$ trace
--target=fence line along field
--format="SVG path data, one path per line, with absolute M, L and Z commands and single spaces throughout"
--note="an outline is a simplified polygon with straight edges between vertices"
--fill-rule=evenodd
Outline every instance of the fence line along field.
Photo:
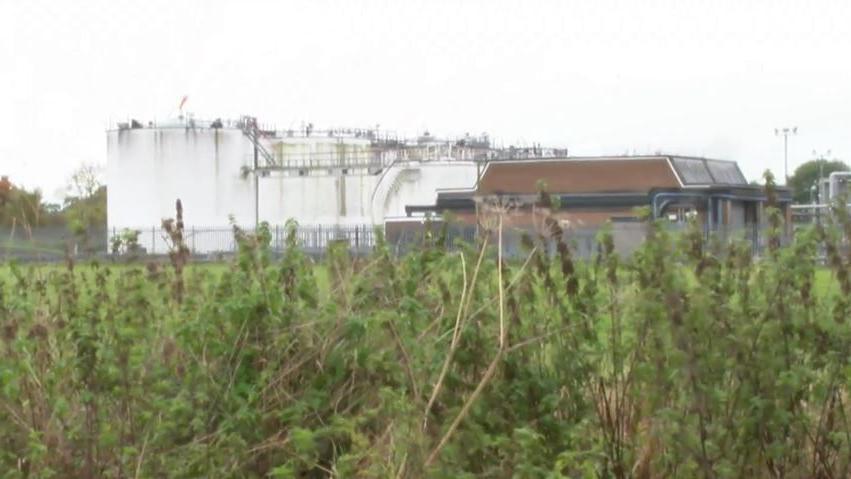
M 829 225 L 797 232 L 790 244 L 780 244 L 780 219 L 775 210 L 767 253 L 756 261 L 747 243 L 706 244 L 698 227 L 676 235 L 654 222 L 646 222 L 647 240 L 628 259 L 615 255 L 611 235 L 602 232 L 591 260 L 576 260 L 557 221 L 546 217 L 541 235 L 526 237 L 524 257 L 503 259 L 500 215 L 478 242 L 449 249 L 439 234 L 417 250 L 397 259 L 379 235 L 372 255 L 352 258 L 344 248 L 332 248 L 319 264 L 298 248 L 291 228 L 282 257 L 272 257 L 267 227 L 252 234 L 237 233 L 239 255 L 224 266 L 189 266 L 179 220 L 170 225 L 171 261 L 162 264 L 109 266 L 95 263 L 42 266 L 6 264 L 0 270 L 0 469 L 2 477 L 690 477 L 849 477 L 851 460 L 849 385 L 851 262 L 843 238 L 851 237 L 851 218 L 839 204 Z M 820 249 L 828 252 L 826 268 L 816 261 Z M 555 242 L 555 254 L 545 254 L 547 242 Z

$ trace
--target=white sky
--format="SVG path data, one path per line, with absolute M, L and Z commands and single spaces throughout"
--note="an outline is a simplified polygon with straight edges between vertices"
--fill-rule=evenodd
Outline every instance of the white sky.
M 738 160 L 748 179 L 757 178 L 766 167 L 783 176 L 783 140 L 774 136 L 774 127 L 799 126 L 799 136 L 790 139 L 790 169 L 808 159 L 814 149 L 847 161 L 851 158 L 851 2 L 767 0 L 409 1 L 308 0 L 299 2 L 140 0 L 47 1 L 0 0 L 0 172 L 27 186 L 39 186 L 48 197 L 58 198 L 71 171 L 82 162 L 105 163 L 105 129 L 111 121 L 131 117 L 144 120 L 169 117 L 184 94 L 189 95 L 187 109 L 204 118 L 252 114 L 281 128 L 310 121 L 319 126 L 374 126 L 414 134 L 426 128 L 438 134 L 488 133 L 504 142 L 564 146 L 579 155 L 668 152 Z

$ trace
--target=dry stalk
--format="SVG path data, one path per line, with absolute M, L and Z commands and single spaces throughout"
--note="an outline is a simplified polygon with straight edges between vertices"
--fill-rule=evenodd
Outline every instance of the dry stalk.
M 498 340 L 498 348 L 497 352 L 476 388 L 464 404 L 461 410 L 439 442 L 429 455 L 424 464 L 425 469 L 430 467 L 468 413 L 470 409 L 494 376 L 506 350 L 505 348 L 507 332 L 505 327 L 504 318 L 504 285 L 502 281 L 502 216 L 500 213 L 498 228 L 498 266 L 499 288 L 499 320 L 500 328 Z
M 502 241 L 502 231 L 503 233 L 502 220 L 503 218 L 501 214 L 499 217 L 498 236 L 498 263 L 497 267 L 499 290 L 498 288 L 499 302 L 499 349 L 500 353 L 504 351 L 506 346 L 505 339 L 506 333 L 504 321 L 504 294 L 503 277 L 502 273 L 503 269 L 502 252 L 503 252 Z
M 462 266 L 463 282 L 463 286 L 460 299 L 449 352 L 446 357 L 437 381 L 433 389 L 423 415 L 423 423 L 422 430 L 425 431 L 427 427 L 429 413 L 439 393 L 450 363 L 456 349 L 460 335 L 460 328 L 463 314 L 465 307 L 468 284 L 465 257 L 464 259 L 463 251 L 460 255 Z M 481 253 L 480 251 L 479 261 L 476 268 L 476 273 L 483 257 L 484 256 L 484 244 Z M 476 276 L 474 273 L 474 281 Z
M 400 479 L 400 478 L 404 477 L 404 475 L 407 459 L 407 454 L 406 452 L 403 456 L 401 464 L 398 471 L 396 475 L 395 474 L 396 479 Z
M 150 434 L 147 434 L 143 442 L 140 454 L 137 460 L 134 477 L 138 479 L 140 477 L 141 471 L 142 466 L 146 450 L 147 443 L 149 438 Z
M 536 244 L 532 249 L 521 267 L 509 282 L 504 291 L 511 291 L 525 272 L 528 265 L 531 261 L 538 250 L 538 246 Z M 485 302 L 476 310 L 468 316 L 468 320 L 476 317 L 477 316 L 493 304 L 494 300 L 493 297 Z
M 411 383 L 412 391 L 415 399 L 419 399 L 419 390 L 417 382 L 411 366 L 411 360 L 409 355 L 394 324 L 391 320 L 388 324 L 397 345 L 403 357 L 405 369 Z
M 556 335 L 560 334 L 572 328 L 574 326 L 570 325 L 569 326 L 565 326 L 552 331 L 547 332 L 524 340 L 511 345 L 511 346 L 506 348 L 506 353 L 510 353 L 514 351 L 530 345 L 532 345 Z

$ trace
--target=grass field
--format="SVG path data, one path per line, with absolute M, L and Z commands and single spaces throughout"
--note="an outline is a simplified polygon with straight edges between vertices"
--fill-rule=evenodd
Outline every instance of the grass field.
M 187 268 L 187 277 L 190 281 L 194 278 L 201 276 L 213 280 L 219 280 L 234 267 L 230 262 L 204 262 L 202 263 L 190 263 Z M 834 272 L 826 267 L 816 267 L 814 274 L 814 291 L 821 297 L 839 293 L 839 286 Z M 64 265 L 57 263 L 26 263 L 15 266 L 35 277 L 44 279 L 65 269 Z M 324 294 L 329 293 L 329 271 L 325 265 L 318 263 L 313 265 L 313 273 L 316 277 L 319 290 Z M 98 263 L 98 267 L 104 267 L 118 272 L 133 269 L 144 269 L 146 263 L 141 262 L 133 263 Z M 11 262 L 0 262 L 0 279 L 8 279 L 10 275 Z M 93 274 L 95 270 L 90 263 L 85 262 L 78 265 L 78 270 L 82 275 Z
M 630 259 L 615 257 L 611 237 L 601 236 L 599 258 L 578 262 L 558 239 L 555 257 L 543 256 L 539 243 L 525 260 L 500 261 L 498 245 L 469 245 L 450 251 L 432 244 L 399 259 L 380 246 L 372 257 L 352 259 L 342 250 L 332 251 L 318 264 L 294 248 L 276 260 L 261 241 L 247 241 L 232 263 L 149 264 L 0 265 L 0 477 L 406 477 L 546 477 L 848 477 L 851 470 L 851 378 L 847 375 L 851 342 L 849 263 L 833 245 L 828 268 L 812 261 L 819 240 L 809 235 L 754 262 L 747 248 L 732 247 L 721 262 L 700 248 L 700 234 L 676 238 L 655 229 L 647 242 Z

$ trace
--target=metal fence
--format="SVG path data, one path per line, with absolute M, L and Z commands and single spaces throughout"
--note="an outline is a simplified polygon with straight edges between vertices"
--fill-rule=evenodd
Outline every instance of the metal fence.
M 763 225 L 748 224 L 738 228 L 725 228 L 705 229 L 702 233 L 707 245 L 717 248 L 721 248 L 733 241 L 742 242 L 749 247 L 753 255 L 762 256 L 768 248 L 768 228 Z M 524 237 L 534 242 L 550 254 L 555 254 L 557 246 L 555 241 L 546 233 L 529 228 L 509 228 L 504 229 L 502 236 L 503 254 L 510 258 L 522 257 L 528 253 L 528 247 L 524 245 Z M 648 229 L 646 224 L 638 221 L 623 221 L 613 223 L 609 226 L 616 252 L 622 256 L 629 256 L 645 242 Z M 583 228 L 565 227 L 563 231 L 563 239 L 571 248 L 572 254 L 576 257 L 586 259 L 593 257 L 598 252 L 598 240 L 601 231 L 600 227 Z M 395 253 L 399 255 L 408 253 L 417 249 L 440 235 L 439 227 L 431 229 L 428 238 L 423 231 L 411 230 L 396 235 L 388 241 Z M 466 243 L 474 243 L 483 233 L 472 226 L 456 226 L 449 226 L 445 232 L 447 246 L 451 248 L 459 241 Z M 664 226 L 672 234 L 681 234 L 688 226 L 683 223 L 671 223 Z M 788 244 L 792 237 L 781 234 L 781 244 Z M 490 244 L 495 244 L 497 240 L 495 233 L 490 233 Z
M 372 250 L 375 243 L 375 225 L 299 225 L 295 232 L 295 239 L 300 248 L 310 254 L 322 254 L 333 243 L 343 244 L 355 254 L 363 254 Z M 182 240 L 193 254 L 199 256 L 217 256 L 234 253 L 239 249 L 234 227 L 200 227 L 190 226 L 185 228 Z M 138 254 L 163 255 L 168 253 L 173 246 L 168 233 L 160 227 L 147 228 L 112 229 L 108 233 L 107 243 L 113 244 L 113 238 L 123 236 L 128 229 L 137 232 Z M 271 241 L 270 248 L 276 252 L 282 252 L 286 247 L 287 228 L 282 225 L 270 226 Z M 245 234 L 252 235 L 256 233 L 254 227 L 238 229 Z
M 92 230 L 83 235 L 73 235 L 65 227 L 37 227 L 33 230 L 0 228 L 0 259 L 15 259 L 23 261 L 60 261 L 70 254 L 77 258 L 98 257 L 126 254 L 126 249 L 114 250 L 113 240 L 123 237 L 127 229 Z M 376 241 L 376 226 L 367 224 L 355 225 L 298 225 L 295 234 L 295 241 L 303 251 L 314 256 L 322 256 L 332 244 L 344 245 L 352 254 L 363 255 L 373 251 Z M 234 254 L 239 250 L 233 227 L 206 227 L 188 226 L 184 232 L 184 241 L 195 258 L 201 260 L 217 260 Z M 733 239 L 743 240 L 750 244 L 754 255 L 761 256 L 767 247 L 767 233 L 764 227 L 752 225 L 728 230 L 718 229 L 703 232 L 706 238 L 715 240 L 711 244 L 723 244 Z M 133 228 L 137 235 L 137 248 L 131 252 L 134 257 L 166 256 L 173 246 L 166 231 L 159 227 Z M 618 222 L 611 225 L 616 252 L 628 257 L 646 238 L 646 225 L 638 222 Z M 590 258 L 597 250 L 598 228 L 566 228 L 565 240 L 571 245 L 574 255 L 581 258 Z M 388 245 L 395 254 L 401 255 L 417 250 L 438 237 L 434 229 L 428 237 L 422 230 L 410 230 L 387 238 Z M 526 255 L 522 237 L 528 236 L 539 242 L 542 237 L 538 231 L 507 228 L 503 234 L 504 254 L 511 258 Z M 452 225 L 445 232 L 448 247 L 453 248 L 458 242 L 473 243 L 481 233 L 473 226 Z M 270 226 L 270 249 L 279 254 L 286 249 L 286 226 Z M 555 253 L 555 241 L 546 240 L 545 248 Z M 681 231 L 684 226 L 673 223 L 667 226 L 674 232 Z M 254 228 L 240 228 L 244 233 L 253 234 Z M 787 242 L 790 238 L 784 236 L 783 241 Z
M 105 253 L 108 248 L 106 228 L 92 229 L 80 234 L 72 234 L 65 225 L 51 225 L 33 228 L 19 227 L 6 227 L 0 226 L 0 259 L 15 259 L 23 261 L 56 261 L 61 260 L 70 254 L 76 257 L 87 257 Z

